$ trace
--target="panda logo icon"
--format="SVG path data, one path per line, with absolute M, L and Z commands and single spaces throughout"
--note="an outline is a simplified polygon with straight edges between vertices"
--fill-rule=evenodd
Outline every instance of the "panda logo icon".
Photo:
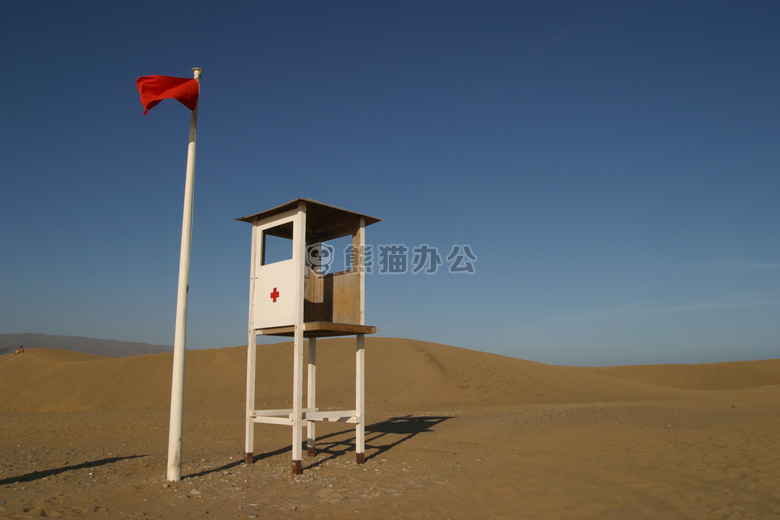
M 327 244 L 319 243 L 311 245 L 307 249 L 307 262 L 310 268 L 311 268 L 318 272 L 327 272 L 330 265 L 333 261 L 334 257 L 334 250 L 333 246 Z

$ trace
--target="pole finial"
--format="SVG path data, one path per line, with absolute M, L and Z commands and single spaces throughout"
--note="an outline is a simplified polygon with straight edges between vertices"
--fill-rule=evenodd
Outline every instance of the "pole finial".
M 195 79 L 200 79 L 200 77 L 203 71 L 201 68 L 197 67 L 193 67 L 192 69 L 194 76 Z

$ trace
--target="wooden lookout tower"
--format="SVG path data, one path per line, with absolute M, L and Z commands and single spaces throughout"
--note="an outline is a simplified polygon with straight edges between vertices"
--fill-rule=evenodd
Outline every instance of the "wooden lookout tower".
M 247 464 L 254 461 L 254 423 L 285 425 L 292 427 L 292 472 L 301 474 L 302 446 L 302 427 L 307 426 L 307 451 L 310 456 L 315 454 L 315 421 L 339 421 L 356 424 L 356 461 L 363 464 L 365 455 L 364 335 L 376 333 L 376 327 L 365 325 L 365 227 L 382 220 L 307 199 L 297 199 L 286 204 L 237 220 L 252 223 L 252 234 L 247 371 L 245 452 Z M 354 410 L 320 411 L 316 406 L 316 357 L 317 337 L 356 336 L 356 401 Z M 293 396 L 291 409 L 255 410 L 256 349 L 258 335 L 293 337 Z M 324 272 L 319 260 L 327 253 L 334 255 L 334 248 L 323 249 L 323 243 L 345 237 L 352 237 L 348 249 L 351 262 L 340 272 Z M 303 406 L 303 339 L 308 338 L 307 403 Z

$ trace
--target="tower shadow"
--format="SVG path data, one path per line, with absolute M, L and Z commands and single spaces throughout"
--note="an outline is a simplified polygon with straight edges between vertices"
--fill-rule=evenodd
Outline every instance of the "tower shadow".
M 434 427 L 453 417 L 448 416 L 422 416 L 406 415 L 408 416 L 395 417 L 366 426 L 365 433 L 366 461 L 373 459 L 420 434 L 435 432 Z M 313 468 L 354 450 L 355 442 L 354 428 L 336 432 L 317 438 L 317 452 L 326 456 L 308 465 L 307 468 Z
M 434 427 L 453 417 L 449 416 L 421 416 L 407 415 L 392 418 L 366 426 L 365 431 L 365 444 L 366 452 L 365 461 L 373 459 L 422 433 L 434 433 Z M 317 454 L 326 456 L 312 460 L 304 469 L 310 469 L 321 465 L 355 450 L 355 428 L 350 428 L 320 436 L 317 440 Z M 212 473 L 231 469 L 245 463 L 239 459 L 218 467 L 207 469 L 182 478 L 189 478 L 200 477 Z M 254 455 L 253 463 L 290 452 L 293 447 L 289 444 L 275 450 L 264 452 Z M 304 442 L 303 453 L 306 454 L 306 447 Z

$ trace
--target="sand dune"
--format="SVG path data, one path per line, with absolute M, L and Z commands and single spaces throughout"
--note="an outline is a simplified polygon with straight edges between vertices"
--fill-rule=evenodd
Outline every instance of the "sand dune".
M 109 358 L 58 350 L 32 348 L 23 354 L 0 357 L 0 518 L 120 518 L 140 519 L 276 518 L 455 519 L 766 519 L 780 518 L 780 455 L 776 447 L 780 426 L 780 360 L 690 365 L 665 365 L 594 368 L 554 366 L 425 342 L 403 339 L 371 338 L 367 340 L 367 390 L 366 465 L 354 465 L 354 431 L 349 425 L 324 423 L 318 429 L 318 455 L 305 458 L 303 476 L 290 475 L 290 428 L 264 425 L 257 428 L 255 465 L 243 465 L 243 417 L 246 347 L 188 352 L 186 363 L 183 480 L 177 484 L 164 482 L 172 354 Z M 318 401 L 322 408 L 349 406 L 354 396 L 354 340 L 323 340 L 318 351 Z M 257 407 L 289 407 L 293 361 L 289 342 L 258 348 Z
M 595 368 L 589 369 L 592 373 L 656 385 L 685 389 L 708 390 L 751 387 L 776 384 L 780 384 L 780 360 L 776 359 L 755 361 L 686 365 L 647 365 Z
M 778 360 L 700 365 L 679 365 L 590 368 L 553 366 L 431 343 L 404 339 L 370 338 L 367 342 L 367 400 L 377 404 L 403 404 L 416 407 L 473 404 L 493 405 L 547 403 L 616 402 L 669 398 L 680 396 L 680 389 L 707 390 L 780 384 L 780 364 Z M 0 356 L 0 412 L 27 412 L 162 408 L 169 406 L 172 354 L 159 354 L 122 358 L 108 358 L 54 349 L 30 349 L 22 356 Z M 186 360 L 185 400 L 197 402 L 243 401 L 246 347 L 189 351 Z M 353 396 L 353 340 L 333 339 L 320 342 L 318 394 L 323 403 L 344 404 Z M 289 401 L 292 381 L 291 343 L 260 346 L 258 357 L 257 400 L 267 406 L 283 405 Z

